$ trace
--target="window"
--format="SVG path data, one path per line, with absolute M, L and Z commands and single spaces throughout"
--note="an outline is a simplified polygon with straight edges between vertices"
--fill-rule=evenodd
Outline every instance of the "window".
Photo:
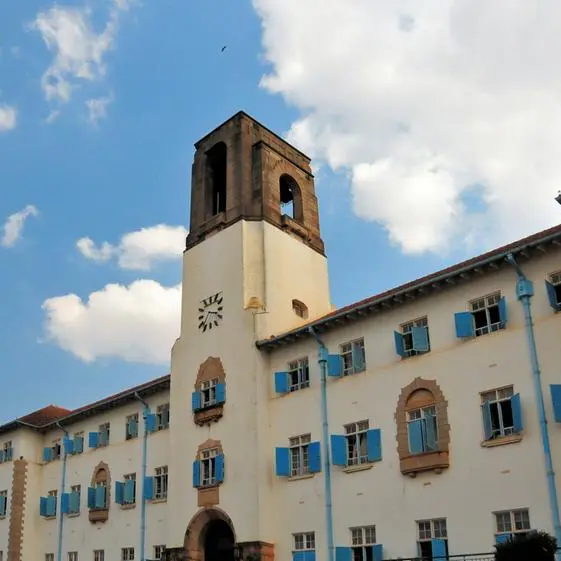
M 347 441 L 347 465 L 356 465 L 368 462 L 367 433 L 369 426 L 369 420 L 364 420 L 358 422 L 349 424 L 345 426 L 346 437 Z
M 166 549 L 166 545 L 158 545 L 154 546 L 154 559 L 157 560 L 161 560 Z
M 292 308 L 295 314 L 299 317 L 303 319 L 308 319 L 308 309 L 306 305 L 302 302 L 298 300 L 294 299 L 292 301 Z
M 444 518 L 429 520 L 421 520 L 417 521 L 418 535 L 418 555 L 423 559 L 430 560 L 448 557 L 448 548 L 446 519 Z
M 483 421 L 485 440 L 492 440 L 511 435 L 516 434 L 522 431 L 522 423 L 520 399 L 519 394 L 514 394 L 512 386 L 487 391 L 481 394 Z
M 57 502 L 58 491 L 56 490 L 52 490 L 48 492 L 48 496 L 49 498 L 54 498 L 54 500 L 52 499 L 49 502 L 51 509 L 50 507 L 50 512 L 48 512 L 48 516 L 56 516 L 57 508 Z
M 365 356 L 364 339 L 361 338 L 350 342 L 345 343 L 340 346 L 340 352 L 343 362 L 343 374 L 344 376 L 363 371 L 365 370 Z
M 289 439 L 290 450 L 291 476 L 303 475 L 309 473 L 309 460 L 308 449 L 311 438 L 311 434 L 301 435 L 302 436 L 293 437 Z
M 366 526 L 364 527 L 351 528 L 352 561 L 373 561 L 373 549 L 371 546 L 376 543 L 376 537 L 375 526 Z
M 124 491 L 124 499 L 123 504 L 134 504 L 136 500 L 136 474 L 134 473 L 124 475 L 124 480 L 125 484 Z
M 78 552 L 74 551 L 75 552 L 68 552 L 68 553 L 67 557 L 68 561 L 78 561 Z
M 315 550 L 315 532 L 307 532 L 305 533 L 299 533 L 293 534 L 293 551 L 311 551 Z
M 154 477 L 155 484 L 154 499 L 163 499 L 167 498 L 168 486 L 168 466 L 162 466 L 155 469 L 155 479 Z
M 3 557 L 3 552 L 4 551 L 0 550 L 0 561 L 3 561 L 4 555 Z
M 210 149 L 206 154 L 206 162 L 207 188 L 210 192 L 207 198 L 207 204 L 210 204 L 206 211 L 212 216 L 226 211 L 227 191 L 227 148 L 225 142 L 219 142 Z
M 430 351 L 430 344 L 428 326 L 428 321 L 427 316 L 419 319 L 411 321 L 401 325 L 401 334 L 396 334 L 396 344 L 398 354 L 404 357 L 408 357 L 426 353 Z M 401 346 L 399 346 L 397 335 L 400 335 Z
M 436 410 L 436 406 L 430 406 L 408 411 L 408 427 L 410 450 L 412 454 L 427 452 L 438 450 L 438 426 Z
M 218 383 L 218 378 L 214 378 L 214 379 L 206 381 L 201 382 L 201 392 L 200 390 L 201 398 L 201 407 L 204 408 L 209 407 L 217 403 L 216 394 L 216 387 Z
M 60 459 L 61 455 L 61 451 L 62 447 L 60 438 L 53 441 L 51 460 L 52 459 L 53 460 Z
M 513 534 L 527 534 L 531 529 L 528 509 L 518 509 L 516 510 L 495 512 L 496 532 L 496 537 L 497 541 L 503 541 L 498 537 L 501 536 L 505 539 L 509 539 Z
M 127 416 L 126 421 L 126 440 L 130 440 L 138 437 L 138 431 L 139 417 L 138 413 L 131 415 Z
M 1 491 L 0 492 L 0 517 L 5 517 L 7 513 L 8 490 L 3 490 Z
M 98 438 L 98 446 L 101 447 L 109 445 L 110 439 L 110 422 L 99 425 Z
M 12 441 L 7 441 L 5 442 L 4 442 L 1 450 L 0 451 L 0 463 L 5 463 L 3 462 L 11 461 L 13 458 L 13 448 Z
M 45 555 L 45 561 L 54 561 L 54 553 L 48 553 L 46 554 Z
M 74 485 L 70 487 L 69 509 L 69 513 L 74 514 L 79 513 L 80 509 L 81 495 L 81 485 Z
M 474 300 L 470 303 L 470 307 L 475 327 L 475 335 L 479 336 L 496 331 L 504 327 L 503 322 L 506 320 L 502 318 L 501 307 L 501 295 L 499 291 L 497 293 Z
M 94 561 L 104 561 L 104 550 L 94 550 L 93 553 L 93 557 Z
M 298 359 L 289 363 L 288 367 L 289 381 L 289 390 L 292 392 L 301 389 L 309 387 L 309 368 L 308 357 Z
M 79 431 L 74 434 L 73 439 L 73 454 L 80 454 L 83 452 L 84 440 L 84 433 L 83 431 Z
M 202 457 L 201 462 L 202 466 L 201 481 L 201 486 L 208 486 L 217 484 L 216 471 L 216 458 L 218 455 L 218 448 L 213 449 L 209 449 L 202 452 Z
M 170 410 L 170 405 L 168 402 L 157 407 L 156 419 L 157 425 L 157 430 L 161 430 L 169 428 Z
M 129 547 L 125 548 L 122 548 L 121 553 L 121 561 L 134 561 L 134 547 Z
M 550 304 L 553 309 L 557 311 L 561 311 L 561 271 L 550 274 L 548 280 L 546 280 L 546 287 L 549 300 Z

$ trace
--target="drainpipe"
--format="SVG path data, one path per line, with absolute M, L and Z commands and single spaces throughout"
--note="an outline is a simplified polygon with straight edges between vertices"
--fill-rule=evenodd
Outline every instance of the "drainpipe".
M 558 499 L 549 437 L 542 384 L 535 337 L 534 327 L 531 310 L 531 298 L 534 293 L 533 284 L 524 274 L 512 254 L 508 254 L 506 258 L 507 262 L 514 267 L 518 276 L 516 291 L 517 297 L 521 302 L 524 310 L 526 334 L 529 348 L 532 371 L 538 407 L 542 444 L 545 458 L 549 500 L 555 535 L 557 543 L 561 545 L 561 524 Z
M 142 403 L 144 407 L 143 414 L 144 426 L 142 448 L 142 455 L 141 478 L 142 482 L 141 489 L 141 510 L 140 533 L 140 561 L 146 561 L 145 556 L 145 545 L 146 523 L 146 507 L 145 488 L 146 482 L 147 460 L 148 417 L 151 413 L 150 409 L 146 401 L 135 391 L 134 397 Z
M 58 534 L 57 557 L 57 561 L 62 561 L 62 546 L 63 536 L 64 516 L 62 512 L 62 497 L 65 491 L 67 462 L 67 455 L 63 439 L 62 452 L 63 453 L 61 483 L 58 504 L 59 502 L 58 523 Z M 68 438 L 68 433 L 57 421 L 56 425 L 64 434 L 64 438 Z
M 331 485 L 329 436 L 328 419 L 327 396 L 327 359 L 328 351 L 316 332 L 312 327 L 308 327 L 308 331 L 317 341 L 319 348 L 319 356 L 318 361 L 320 368 L 321 394 L 322 416 L 322 433 L 323 447 L 324 469 L 325 475 L 324 479 L 325 485 L 325 503 L 327 530 L 328 561 L 334 561 L 334 548 L 333 525 L 332 502 L 332 490 Z

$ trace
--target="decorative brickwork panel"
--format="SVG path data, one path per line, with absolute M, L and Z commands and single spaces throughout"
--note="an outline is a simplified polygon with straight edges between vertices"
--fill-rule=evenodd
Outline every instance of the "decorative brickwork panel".
M 28 464 L 27 460 L 20 459 L 13 461 L 12 488 L 10 510 L 10 514 L 8 536 L 8 544 L 7 561 L 21 561 L 24 531 L 24 520 L 26 501 L 26 491 Z

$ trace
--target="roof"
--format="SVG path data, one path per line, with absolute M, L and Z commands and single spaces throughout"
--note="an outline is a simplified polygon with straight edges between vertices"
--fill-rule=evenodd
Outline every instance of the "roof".
M 50 430 L 57 424 L 67 426 L 89 417 L 125 404 L 137 400 L 137 394 L 142 398 L 170 389 L 170 376 L 169 374 L 122 391 L 116 394 L 74 410 L 65 409 L 54 405 L 50 405 L 0 426 L 0 434 L 12 431 L 21 427 L 25 427 L 42 432 Z
M 310 326 L 317 332 L 323 332 L 345 323 L 356 321 L 374 313 L 383 311 L 412 299 L 427 295 L 448 285 L 469 280 L 475 274 L 480 274 L 495 270 L 506 264 L 505 258 L 508 253 L 527 259 L 535 252 L 542 253 L 552 245 L 561 247 L 561 225 L 558 225 L 452 266 L 341 308 L 290 331 L 257 342 L 257 347 L 266 350 L 271 350 L 311 335 L 309 330 Z

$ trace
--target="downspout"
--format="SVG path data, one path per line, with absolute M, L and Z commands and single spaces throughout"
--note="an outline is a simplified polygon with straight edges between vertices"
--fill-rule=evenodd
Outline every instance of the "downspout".
M 318 344 L 319 348 L 319 356 L 318 361 L 320 368 L 321 394 L 322 416 L 322 433 L 323 447 L 324 469 L 325 475 L 324 479 L 325 485 L 325 504 L 327 531 L 328 561 L 334 561 L 334 546 L 333 525 L 332 502 L 332 494 L 330 464 L 329 435 L 327 397 L 327 357 L 328 353 L 327 349 L 313 327 L 308 327 L 309 333 L 314 337 Z
M 140 561 L 145 561 L 145 545 L 146 523 L 146 501 L 145 488 L 146 482 L 147 460 L 148 419 L 148 417 L 151 414 L 150 409 L 146 401 L 135 391 L 135 398 L 139 400 L 144 406 L 143 414 L 144 426 L 142 448 L 142 454 L 141 477 L 142 481 L 141 490 L 141 509 L 140 532 Z
M 526 335 L 528 343 L 535 390 L 537 401 L 542 443 L 545 458 L 549 500 L 553 523 L 554 531 L 557 543 L 561 545 L 561 524 L 558 498 L 549 437 L 540 369 L 531 309 L 531 298 L 534 293 L 533 284 L 524 274 L 512 254 L 508 254 L 506 258 L 507 262 L 514 267 L 518 276 L 516 291 L 517 297 L 521 302 L 524 310 Z
M 67 463 L 67 454 L 63 439 L 62 451 L 63 455 L 62 468 L 61 483 L 58 504 L 59 502 L 58 523 L 58 533 L 57 556 L 57 561 L 62 561 L 62 547 L 63 537 L 64 515 L 62 512 L 62 498 L 65 491 Z M 68 433 L 57 421 L 56 425 L 64 434 L 64 438 L 68 438 Z

